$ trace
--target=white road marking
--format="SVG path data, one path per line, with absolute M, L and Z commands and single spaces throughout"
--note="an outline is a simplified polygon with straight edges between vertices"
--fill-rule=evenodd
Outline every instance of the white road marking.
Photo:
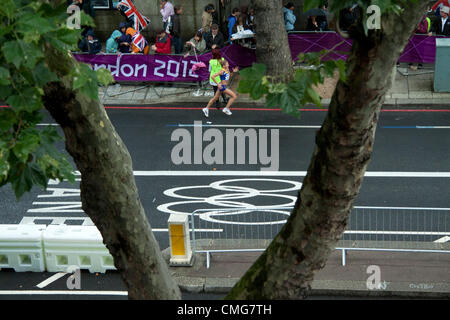
M 180 127 L 197 127 L 210 128 L 214 127 L 223 128 L 271 128 L 292 129 L 318 129 L 322 127 L 319 125 L 248 125 L 244 124 L 240 125 L 238 124 L 234 125 L 216 124 L 206 124 L 201 125 L 191 124 L 179 124 L 177 125 L 171 125 L 169 126 Z
M 84 212 L 81 208 L 82 204 L 81 201 L 64 201 L 62 202 L 33 202 L 32 205 L 46 205 L 47 207 L 37 208 L 34 208 L 27 210 L 27 213 L 47 213 L 51 212 L 56 213 L 54 212 L 61 213 L 80 213 Z M 50 204 L 51 207 L 48 207 Z
M 439 243 L 445 243 L 450 241 L 450 236 L 445 236 L 441 238 L 434 241 L 434 242 Z
M 35 286 L 41 289 L 45 287 L 63 277 L 69 273 L 61 272 L 60 273 L 56 273 L 56 274 L 43 281 L 37 285 Z
M 36 224 L 36 223 L 35 220 L 51 220 L 50 224 L 54 225 L 58 225 L 65 224 L 67 220 L 75 220 L 82 221 L 81 225 L 86 226 L 92 226 L 94 225 L 91 219 L 87 217 L 60 217 L 40 216 L 25 216 L 27 217 L 23 217 L 19 224 Z M 37 224 L 41 224 L 42 223 L 37 223 Z
M 125 296 L 129 295 L 127 291 L 88 291 L 66 290 L 0 290 L 0 295 L 106 295 Z
M 140 177 L 153 176 L 273 176 L 296 177 L 294 176 L 303 177 L 307 175 L 307 171 L 258 171 L 254 170 L 250 171 L 232 171 L 222 170 L 224 171 L 216 170 L 217 171 L 209 170 L 188 171 L 174 170 L 159 170 L 155 171 L 134 171 L 134 176 Z M 382 171 L 367 171 L 364 177 L 381 177 L 404 178 L 450 178 L 450 172 L 416 172 Z M 80 172 L 76 171 L 75 174 L 81 176 Z M 81 181 L 78 178 L 77 181 Z
M 450 208 L 443 208 L 423 207 L 387 207 L 367 206 L 354 206 L 355 209 L 373 209 L 392 210 L 412 210 L 439 211 L 450 211 Z
M 345 233 L 343 234 L 381 234 L 392 235 L 396 234 L 401 235 L 450 235 L 450 233 L 448 232 L 442 232 L 422 231 L 384 231 L 364 230 L 348 230 L 343 232 Z

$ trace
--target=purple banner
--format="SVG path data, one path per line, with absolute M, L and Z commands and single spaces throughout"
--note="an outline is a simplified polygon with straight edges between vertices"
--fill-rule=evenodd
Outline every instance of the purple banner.
M 131 81 L 172 82 L 193 82 L 209 80 L 208 64 L 212 53 L 207 53 L 198 56 L 198 60 L 193 56 L 172 55 L 110 54 L 99 54 L 95 55 L 83 54 L 74 54 L 75 58 L 79 61 L 90 64 L 96 70 L 100 68 L 106 68 L 110 70 L 116 81 Z M 315 52 L 323 50 L 333 50 L 326 54 L 325 59 L 346 59 L 346 52 L 350 52 L 352 44 L 351 40 L 343 38 L 335 32 L 318 33 L 305 33 L 289 34 L 288 40 L 293 59 L 297 60 L 299 53 Z M 399 59 L 399 62 L 428 63 L 435 63 L 436 37 L 424 35 L 414 35 L 410 40 Z M 250 66 L 256 61 L 255 50 L 233 44 L 221 49 L 222 56 L 229 61 L 231 68 L 238 66 L 242 68 Z M 203 63 L 204 67 L 198 67 L 199 62 Z
M 75 58 L 79 61 L 86 63 L 91 64 L 94 70 L 101 68 L 105 68 L 110 70 L 116 81 L 144 81 L 159 82 L 176 81 L 180 82 L 201 81 L 207 79 L 209 75 L 208 68 L 208 63 L 209 59 L 207 55 L 199 57 L 199 62 L 205 63 L 206 67 L 198 69 L 194 72 L 192 69 L 197 62 L 194 57 L 188 57 L 168 55 L 150 55 L 128 54 L 119 55 L 113 54 L 99 54 L 95 55 L 83 54 L 76 54 Z
M 326 55 L 324 59 L 341 59 L 346 60 L 346 55 L 342 52 L 350 52 L 352 45 L 352 40 L 343 38 L 339 34 L 332 32 L 328 32 L 326 33 L 312 33 L 290 34 L 288 39 L 293 59 L 296 60 L 300 53 L 314 52 L 324 50 L 334 50 Z M 399 59 L 399 62 L 426 63 L 435 63 L 436 40 L 436 36 L 420 35 L 414 35 L 409 41 Z

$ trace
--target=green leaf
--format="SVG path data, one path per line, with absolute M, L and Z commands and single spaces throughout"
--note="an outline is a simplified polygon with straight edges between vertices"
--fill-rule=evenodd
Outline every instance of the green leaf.
M 2 50 L 6 60 L 9 63 L 13 63 L 18 69 L 22 64 L 29 68 L 33 68 L 35 65 L 38 59 L 44 57 L 42 50 L 35 44 L 27 43 L 22 40 L 18 40 L 14 41 L 9 41 L 4 44 Z
M 10 78 L 9 80 L 10 75 L 9 70 L 3 67 L 0 67 L 0 85 L 6 85 L 10 84 Z
M 34 43 L 27 43 L 23 42 L 24 46 L 23 45 L 25 52 L 24 57 L 25 63 L 24 65 L 28 68 L 34 68 L 39 59 L 44 57 L 43 50 Z
M 18 199 L 26 192 L 30 191 L 33 185 L 33 182 L 31 178 L 28 166 L 21 164 L 23 165 L 13 166 L 10 171 L 9 180 L 11 184 L 16 197 Z
M 315 90 L 311 87 L 310 87 L 306 89 L 306 92 L 309 97 L 313 103 L 320 107 L 321 107 L 321 99 L 320 97 Z
M 44 62 L 39 62 L 33 70 L 33 76 L 35 81 L 38 86 L 42 87 L 46 85 L 46 84 L 50 82 L 57 81 L 58 77 L 54 73 L 50 71 L 48 67 Z
M 33 184 L 39 185 L 45 188 L 47 187 L 47 182 L 48 180 L 44 172 L 38 164 L 34 163 L 32 163 L 29 167 L 28 173 L 30 174 L 30 177 Z
M 34 87 L 26 87 L 19 92 L 9 96 L 6 101 L 8 105 L 12 107 L 16 111 L 26 111 L 30 112 L 35 110 L 39 110 L 43 106 L 41 98 L 42 92 L 38 88 Z
M 50 25 L 47 19 L 43 18 L 34 12 L 26 12 L 21 15 L 17 22 L 17 31 L 21 33 L 26 33 L 30 30 L 34 30 L 41 34 L 45 34 L 55 29 Z
M 4 43 L 2 49 L 3 54 L 5 58 L 8 63 L 12 63 L 18 68 L 24 59 L 24 55 L 20 44 L 18 43 L 22 40 L 13 40 Z
M 114 78 L 109 70 L 104 68 L 101 68 L 96 71 L 98 82 L 103 85 L 106 86 L 114 82 Z
M 10 165 L 8 161 L 9 154 L 9 150 L 5 148 L 5 146 L 0 143 L 0 186 L 4 185 L 7 181 L 10 168 Z
M 1 110 L 0 111 L 0 130 L 2 131 L 6 131 L 10 129 L 12 127 L 16 120 L 16 116 L 15 112 L 11 109 L 3 109 Z
M 0 84 L 0 99 L 5 99 L 11 95 L 13 91 L 10 85 L 7 86 L 3 85 Z
M 72 30 L 65 28 L 59 30 L 56 32 L 50 32 L 44 36 L 44 40 L 49 42 L 59 51 L 65 54 L 67 53 L 67 50 L 76 49 L 78 41 L 81 37 L 81 30 Z
M 345 83 L 347 79 L 346 70 L 346 62 L 343 60 L 337 60 L 336 62 L 339 72 L 340 79 Z
M 16 143 L 12 150 L 14 154 L 21 162 L 26 163 L 29 159 L 29 155 L 35 151 L 39 145 L 39 137 L 37 133 L 32 130 L 25 130 L 19 134 L 19 139 Z
M 2 2 L 0 8 L 0 13 L 5 16 L 9 19 L 11 20 L 12 19 L 16 8 L 15 1 L 13 0 L 2 0 Z

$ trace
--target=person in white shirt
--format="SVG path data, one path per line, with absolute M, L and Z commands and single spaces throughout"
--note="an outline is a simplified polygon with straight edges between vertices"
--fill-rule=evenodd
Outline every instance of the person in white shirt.
M 160 12 L 162 16 L 163 25 L 163 29 L 166 31 L 169 18 L 171 16 L 175 14 L 173 4 L 166 0 L 160 0 Z

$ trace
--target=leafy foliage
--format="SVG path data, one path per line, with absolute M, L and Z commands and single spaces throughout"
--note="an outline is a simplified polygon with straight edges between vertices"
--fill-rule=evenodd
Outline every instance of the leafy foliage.
M 44 1 L 26 0 L 3 0 L 0 9 L 0 101 L 6 102 L 8 107 L 0 109 L 0 186 L 10 183 L 18 199 L 35 185 L 46 188 L 49 179 L 56 179 L 74 181 L 73 169 L 66 156 L 58 150 L 57 142 L 62 140 L 55 127 L 50 126 L 43 129 L 36 126 L 43 119 L 42 115 L 44 88 L 48 83 L 61 80 L 49 68 L 45 60 L 45 45 L 51 45 L 63 54 L 70 50 L 77 50 L 77 44 L 81 37 L 81 30 L 71 29 L 66 27 L 67 11 L 67 2 L 61 0 L 55 8 Z M 95 72 L 86 65 L 77 63 L 77 68 L 72 70 L 73 82 L 73 89 L 88 95 L 92 99 L 98 99 L 98 82 L 106 84 L 112 81 L 112 75 L 106 70 Z M 93 25 L 93 19 L 81 12 L 81 25 Z
M 340 78 L 345 82 L 345 62 L 342 60 L 334 60 L 322 61 L 323 57 L 329 52 L 325 50 L 320 52 L 314 52 L 306 54 L 300 54 L 299 59 L 307 67 L 302 67 L 296 70 L 292 81 L 286 82 L 281 82 L 265 75 L 266 70 L 266 66 L 262 64 L 255 64 L 251 67 L 240 71 L 240 80 L 238 88 L 238 92 L 243 93 L 249 93 L 252 98 L 256 100 L 266 95 L 266 105 L 269 107 L 281 107 L 282 111 L 293 116 L 300 116 L 299 108 L 307 102 L 321 106 L 321 98 L 313 88 L 313 86 L 324 83 L 325 78 L 334 76 L 335 70 L 339 71 Z

